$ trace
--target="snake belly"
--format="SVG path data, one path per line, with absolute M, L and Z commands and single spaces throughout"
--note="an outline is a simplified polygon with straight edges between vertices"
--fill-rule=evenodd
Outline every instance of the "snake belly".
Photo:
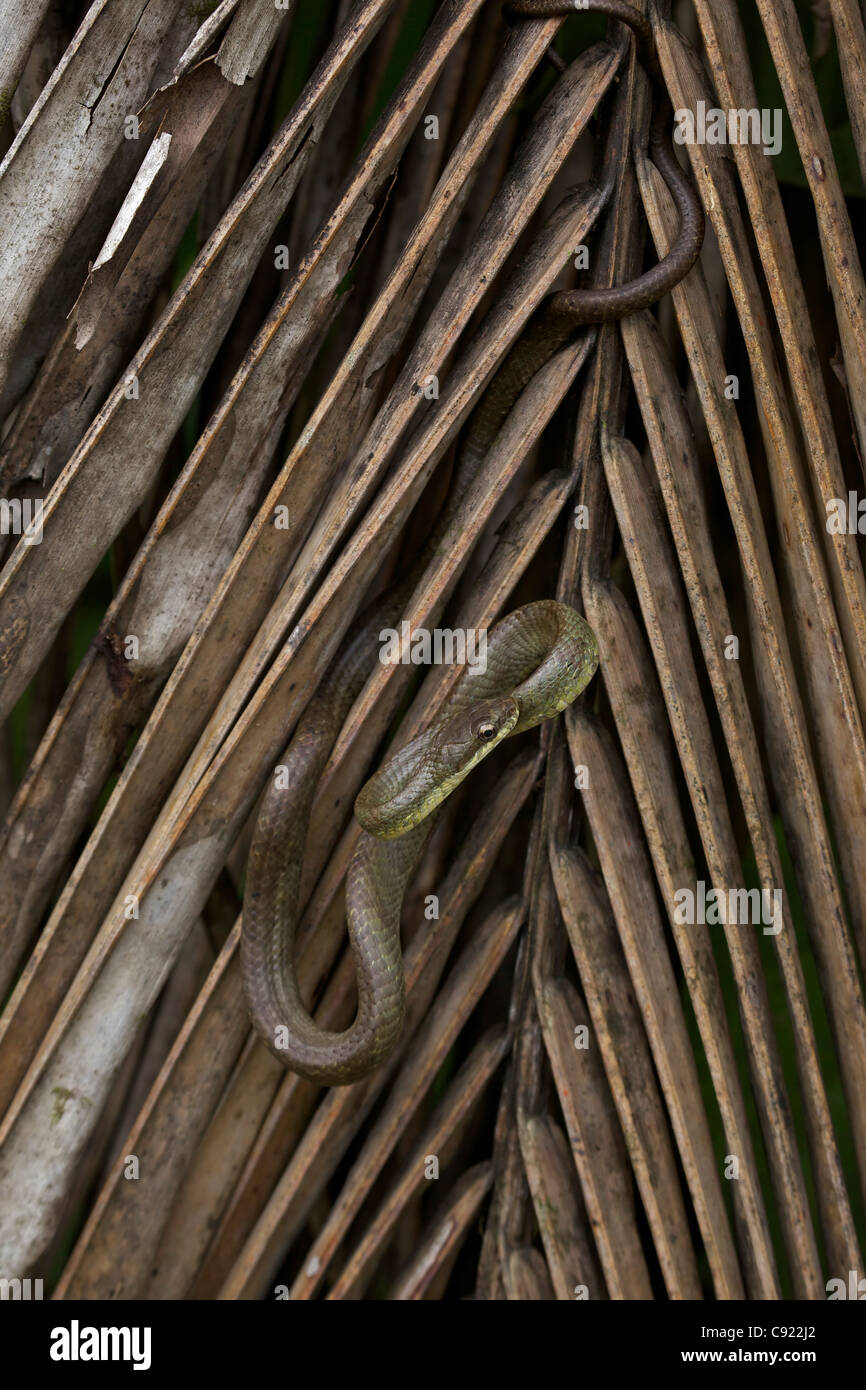
M 589 682 L 599 662 L 596 640 L 586 621 L 573 609 L 550 599 L 522 607 L 501 620 L 489 634 L 485 669 L 465 668 L 434 725 L 385 762 L 358 794 L 354 809 L 363 829 L 347 875 L 346 898 L 347 926 L 356 966 L 358 1003 L 355 1021 L 343 1032 L 326 1031 L 314 1021 L 301 998 L 293 959 L 306 828 L 320 775 L 371 658 L 374 624 L 360 632 L 334 666 L 300 725 L 283 760 L 285 774 L 272 782 L 263 799 L 248 859 L 241 952 L 243 977 L 253 1025 L 273 1055 L 292 1071 L 319 1083 L 334 1086 L 354 1083 L 381 1065 L 396 1046 L 405 1020 L 404 979 L 400 937 L 400 914 L 404 893 L 429 835 L 434 811 L 479 762 L 505 739 L 549 719 L 569 705 Z

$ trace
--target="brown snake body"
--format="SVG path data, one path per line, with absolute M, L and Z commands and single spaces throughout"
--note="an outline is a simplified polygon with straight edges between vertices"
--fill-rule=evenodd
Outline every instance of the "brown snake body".
M 381 1064 L 397 1044 L 404 1018 L 404 985 L 399 933 L 403 894 L 425 844 L 437 805 L 503 739 L 552 717 L 575 699 L 596 670 L 598 654 L 594 636 L 581 616 L 565 605 L 548 600 L 525 606 L 499 622 L 489 636 L 486 673 L 461 676 L 435 725 L 385 763 L 358 794 L 355 813 L 364 828 L 348 872 L 346 893 L 348 928 L 357 968 L 358 1006 L 355 1021 L 344 1032 L 329 1032 L 317 1026 L 300 997 L 294 963 L 295 927 L 307 824 L 321 774 L 347 714 L 368 675 L 379 629 L 402 611 L 404 590 L 380 603 L 338 655 L 310 703 L 283 758 L 284 775 L 274 780 L 263 798 L 248 861 L 242 941 L 244 983 L 255 1028 L 274 1055 L 302 1076 L 331 1086 L 355 1082 Z M 470 426 L 466 455 L 470 473 L 487 450 L 511 402 L 532 374 L 580 325 L 613 321 L 650 306 L 682 279 L 699 255 L 705 225 L 700 204 L 673 151 L 669 103 L 661 81 L 650 24 L 638 10 L 620 0 L 596 0 L 570 5 L 558 0 L 516 0 L 508 7 L 512 17 L 551 18 L 586 10 L 604 13 L 630 26 L 655 93 L 649 151 L 672 193 L 680 215 L 680 231 L 667 257 L 626 286 L 553 293 L 507 359 L 482 401 Z M 468 481 L 461 475 L 450 500 L 452 512 Z

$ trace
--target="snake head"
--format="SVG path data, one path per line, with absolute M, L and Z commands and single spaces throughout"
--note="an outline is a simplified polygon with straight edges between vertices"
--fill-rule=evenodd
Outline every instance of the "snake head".
M 519 719 L 519 705 L 508 695 L 482 701 L 422 734 L 391 758 L 361 789 L 355 803 L 355 816 L 367 832 L 381 838 L 397 838 L 422 823 L 446 798 L 479 762 L 513 731 Z
M 518 721 L 520 710 L 517 702 L 510 694 L 481 701 L 470 709 L 455 715 L 436 730 L 436 738 L 432 758 L 440 784 L 448 788 L 438 800 L 442 801 L 485 756 L 513 731 Z

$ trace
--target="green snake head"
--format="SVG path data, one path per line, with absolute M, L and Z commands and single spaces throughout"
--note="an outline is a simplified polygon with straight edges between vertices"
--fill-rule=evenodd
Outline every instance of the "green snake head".
M 476 765 L 513 731 L 519 719 L 519 705 L 510 695 L 485 700 L 437 725 L 408 744 L 384 765 L 363 787 L 355 801 L 355 816 L 365 831 L 379 838 L 390 839 L 399 837 L 420 824 L 437 808 Z

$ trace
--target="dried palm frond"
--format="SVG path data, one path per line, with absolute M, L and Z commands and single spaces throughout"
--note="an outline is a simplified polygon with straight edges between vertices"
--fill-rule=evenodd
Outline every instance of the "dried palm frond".
M 757 113 L 752 138 L 683 142 L 709 230 L 699 263 L 657 308 L 576 333 L 528 378 L 515 380 L 514 353 L 552 289 L 625 284 L 670 247 L 677 228 L 671 197 L 647 150 L 651 90 L 621 27 L 597 15 L 506 21 L 489 0 L 233 0 L 190 6 L 177 0 L 12 1 L 0 45 L 0 268 L 0 546 L 0 797 L 0 1277 L 42 1276 L 60 1299 L 824 1298 L 829 1280 L 862 1268 L 866 1166 L 866 596 L 858 524 L 866 445 L 866 288 L 857 246 L 866 162 L 866 31 L 856 0 L 646 0 L 661 67 L 682 131 L 685 113 Z M 455 459 L 508 386 L 476 474 L 402 613 L 409 626 L 483 630 L 519 603 L 554 596 L 583 610 L 600 643 L 600 675 L 564 716 L 497 752 L 447 801 L 402 908 L 408 1018 L 396 1053 L 362 1082 L 328 1091 L 284 1069 L 250 1031 L 239 956 L 245 861 L 260 793 L 365 602 L 412 573 L 450 489 Z M 322 776 L 306 839 L 297 966 L 302 991 L 324 1027 L 346 1028 L 355 1014 L 355 971 L 344 933 L 344 879 L 358 836 L 352 802 L 384 752 L 431 726 L 459 671 L 379 663 L 375 657 Z

